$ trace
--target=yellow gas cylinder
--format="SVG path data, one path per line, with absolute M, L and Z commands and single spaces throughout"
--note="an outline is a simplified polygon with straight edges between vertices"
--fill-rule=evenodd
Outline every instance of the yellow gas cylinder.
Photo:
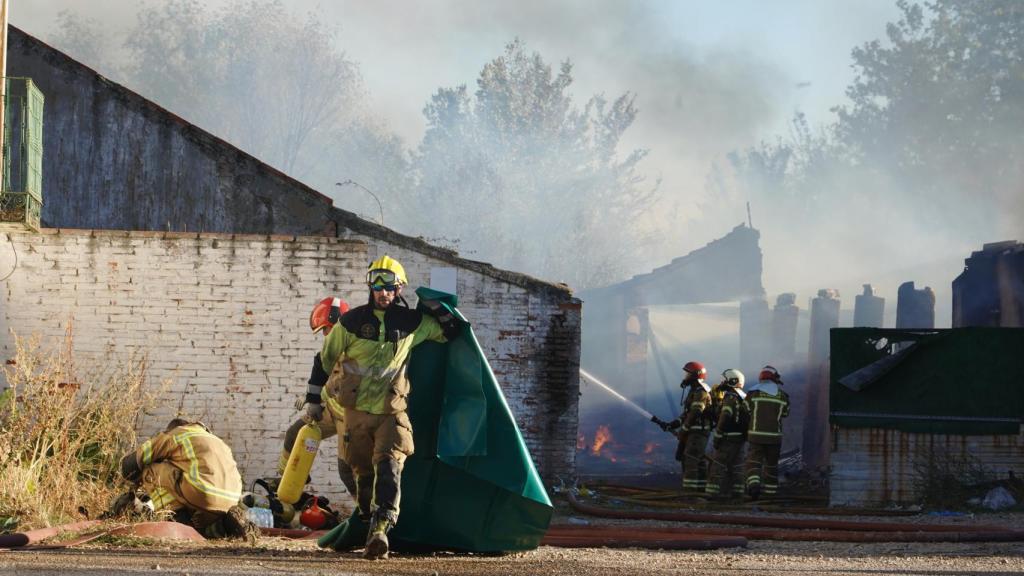
M 277 497 L 282 503 L 293 504 L 299 500 L 318 450 L 323 435 L 318 425 L 314 424 L 306 424 L 299 430 L 277 491 Z

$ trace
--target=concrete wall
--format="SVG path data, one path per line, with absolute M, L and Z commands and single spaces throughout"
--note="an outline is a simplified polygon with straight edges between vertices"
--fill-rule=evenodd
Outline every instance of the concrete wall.
M 158 412 L 143 418 L 142 434 L 154 433 L 179 408 L 202 419 L 232 444 L 246 481 L 274 472 L 285 428 L 298 416 L 292 404 L 304 391 L 311 360 L 322 340 L 309 332 L 307 321 L 311 305 L 327 294 L 337 293 L 355 305 L 367 298 L 362 282 L 366 261 L 384 250 L 404 262 L 413 288 L 428 283 L 432 268 L 452 266 L 449 262 L 373 239 L 98 231 L 45 229 L 42 234 L 12 233 L 0 245 L 0 270 L 13 272 L 0 295 L 0 348 L 6 359 L 14 357 L 13 331 L 22 336 L 37 334 L 52 341 L 62 339 L 68 322 L 73 322 L 76 364 L 85 376 L 90 365 L 120 362 L 145 352 L 152 385 L 167 380 L 168 386 Z M 577 417 L 580 305 L 563 290 L 534 291 L 485 274 L 459 268 L 457 275 L 461 308 L 472 323 L 543 477 L 573 476 Z M 319 489 L 336 498 L 343 492 L 335 472 L 335 441 L 325 441 L 313 476 Z
M 1007 478 L 1011 472 L 1024 469 L 1024 435 L 954 435 L 906 433 L 895 430 L 859 428 L 855 429 L 838 427 L 833 431 L 829 488 L 831 506 L 885 506 L 895 504 L 910 505 L 920 503 L 921 496 L 916 492 L 931 469 L 956 475 L 969 470 L 976 470 L 983 465 L 992 478 Z

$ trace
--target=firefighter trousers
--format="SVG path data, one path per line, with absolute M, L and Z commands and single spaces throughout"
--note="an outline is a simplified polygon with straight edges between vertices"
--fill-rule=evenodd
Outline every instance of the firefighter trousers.
M 719 496 L 742 495 L 743 485 L 739 482 L 740 476 L 741 459 L 744 439 L 725 437 L 716 442 L 715 450 L 711 460 L 710 472 L 706 488 L 706 494 L 710 496 Z
M 414 452 L 412 428 L 406 412 L 378 415 L 347 408 L 340 436 L 344 459 L 349 463 L 356 478 L 356 492 L 360 515 L 365 517 L 372 513 L 388 519 L 392 524 L 397 522 L 400 506 L 400 492 L 401 474 L 405 459 Z
M 683 478 L 683 493 L 701 493 L 705 490 L 706 480 L 706 457 L 705 453 L 709 432 L 702 430 L 691 430 L 686 437 L 685 445 L 683 449 L 683 458 L 681 462 Z
M 749 443 L 748 452 L 746 463 L 746 491 L 748 495 L 762 495 L 768 497 L 774 497 L 778 490 L 778 463 L 780 456 L 781 444 L 767 444 Z

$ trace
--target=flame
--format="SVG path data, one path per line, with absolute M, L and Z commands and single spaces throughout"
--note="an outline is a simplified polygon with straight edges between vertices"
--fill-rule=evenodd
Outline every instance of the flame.
M 591 453 L 594 455 L 599 455 L 603 446 L 613 438 L 607 425 L 600 425 L 595 434 L 594 442 L 591 449 Z
M 642 454 L 651 454 L 654 450 L 659 444 L 655 442 L 651 441 L 646 443 Z

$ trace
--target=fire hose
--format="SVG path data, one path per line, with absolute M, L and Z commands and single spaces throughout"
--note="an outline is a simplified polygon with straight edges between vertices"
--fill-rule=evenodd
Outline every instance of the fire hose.
M 984 525 L 962 526 L 907 524 L 888 522 L 856 522 L 837 520 L 782 518 L 770 518 L 762 516 L 681 512 L 619 510 L 582 503 L 573 492 L 568 491 L 568 500 L 571 507 L 578 512 L 592 516 L 619 519 L 712 523 L 743 526 L 742 528 L 701 527 L 649 528 L 630 527 L 613 529 L 631 533 L 725 535 L 741 536 L 754 540 L 862 542 L 1013 542 L 1024 541 L 1024 531 Z M 591 527 L 592 532 L 599 533 L 605 528 Z

